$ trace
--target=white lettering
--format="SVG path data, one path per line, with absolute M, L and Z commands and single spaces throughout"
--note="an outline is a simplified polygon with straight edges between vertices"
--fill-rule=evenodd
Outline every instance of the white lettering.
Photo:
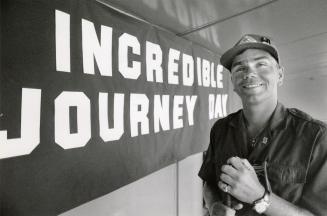
M 61 11 L 57 10 L 55 10 L 55 21 L 56 53 L 56 70 L 59 71 L 66 72 L 70 72 L 71 70 L 70 55 L 70 15 Z
M 135 61 L 132 62 L 132 66 L 130 68 L 128 65 L 128 48 L 131 47 L 132 49 L 132 53 L 135 54 L 140 55 L 141 50 L 139 41 L 136 37 L 127 33 L 125 33 L 119 37 L 118 61 L 119 72 L 121 73 L 124 78 L 130 79 L 134 79 L 136 80 L 140 76 L 141 70 L 141 62 Z
M 41 89 L 36 89 L 22 88 L 21 116 L 21 137 L 17 138 L 7 139 L 7 130 L 0 131 L 0 159 L 23 155 L 30 154 L 40 142 L 40 127 L 41 105 Z
M 216 72 L 217 74 L 217 87 L 219 88 L 223 88 L 223 81 L 222 83 L 223 77 L 223 73 L 222 75 L 223 70 L 223 66 L 219 64 L 218 63 Z
M 96 59 L 100 74 L 103 76 L 112 76 L 112 29 L 113 28 L 101 25 L 101 43 L 99 43 L 95 29 L 94 24 L 88 20 L 82 19 L 82 39 L 83 61 L 83 67 L 84 73 L 89 74 L 95 74 L 94 69 L 95 65 L 94 64 L 94 57 Z
M 210 74 L 211 80 L 211 87 L 216 88 L 216 83 L 214 75 L 215 72 L 214 67 L 214 63 L 211 63 L 211 71 L 210 69 L 211 75 Z
M 168 130 L 170 129 L 169 114 L 169 95 L 162 95 L 162 101 L 160 95 L 154 95 L 154 111 L 153 115 L 154 119 L 154 129 L 155 133 L 159 132 L 160 128 L 160 124 L 163 131 Z
M 227 116 L 227 103 L 228 95 L 227 94 L 223 94 L 222 97 L 222 103 L 223 117 Z
M 180 51 L 171 48 L 169 49 L 168 60 L 168 83 L 171 84 L 179 84 L 179 82 L 178 75 L 176 74 L 178 71 L 178 63 L 175 61 L 178 61 L 180 56 Z
M 201 86 L 202 86 L 202 74 L 201 70 L 202 72 L 201 58 L 197 57 L 197 75 L 198 85 Z
M 222 100 L 221 95 L 216 95 L 215 105 L 214 112 L 214 118 L 218 118 L 219 116 L 219 118 L 224 116 L 223 113 L 222 104 Z
M 147 115 L 149 110 L 149 101 L 148 97 L 144 94 L 131 94 L 130 97 L 130 116 L 131 136 L 133 137 L 138 136 L 138 125 L 140 122 L 141 129 L 141 133 L 142 135 L 150 133 L 149 132 L 149 120 Z
M 202 61 L 202 70 L 203 82 L 203 86 L 208 87 L 210 86 L 210 62 L 208 60 L 204 59 Z
M 209 113 L 208 111 L 209 116 L 209 120 L 213 119 L 214 118 L 215 102 L 215 96 L 213 94 L 209 94 L 208 99 L 208 103 Z
M 114 119 L 113 127 L 109 129 L 108 112 L 108 93 L 101 93 L 100 91 L 99 96 L 99 121 L 100 135 L 101 137 L 105 142 L 110 141 L 119 140 L 123 134 L 124 132 L 124 94 L 115 93 L 114 96 L 114 109 L 113 113 Z
M 163 70 L 161 65 L 162 63 L 162 51 L 159 45 L 157 44 L 152 43 L 148 41 L 146 41 L 146 67 L 147 81 L 153 82 L 154 81 L 153 76 L 154 71 L 156 75 L 156 82 L 158 82 L 162 83 L 163 81 Z
M 214 118 L 221 118 L 227 116 L 227 103 L 228 95 L 226 94 L 222 94 L 224 95 L 217 94 L 216 97 L 212 94 L 209 94 L 209 120 L 213 119 Z
M 55 142 L 63 148 L 66 149 L 76 148 L 85 146 L 91 137 L 91 123 L 90 102 L 89 98 L 85 94 L 81 92 L 73 92 L 63 91 L 55 100 Z M 72 107 L 77 107 L 77 133 L 70 133 L 70 117 L 69 108 Z
M 183 61 L 183 85 L 188 86 L 192 86 L 194 82 L 194 61 L 192 56 L 185 54 L 182 55 Z
M 173 113 L 173 128 L 175 129 L 184 127 L 183 126 L 183 119 L 181 118 L 179 118 L 183 116 L 183 109 L 182 105 L 183 105 L 184 96 L 174 96 Z
M 189 125 L 193 125 L 194 123 L 194 116 L 193 116 L 195 104 L 197 99 L 197 96 L 195 95 L 191 96 L 186 96 L 186 104 L 188 115 L 188 117 Z

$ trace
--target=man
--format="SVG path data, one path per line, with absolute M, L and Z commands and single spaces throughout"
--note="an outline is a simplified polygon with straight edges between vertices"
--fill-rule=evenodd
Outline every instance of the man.
M 327 134 L 326 125 L 319 121 L 313 119 L 308 115 L 296 109 L 288 109 L 278 102 L 277 89 L 282 84 L 284 76 L 283 67 L 280 66 L 277 49 L 270 43 L 270 39 L 264 36 L 248 34 L 242 37 L 233 47 L 223 54 L 220 60 L 222 65 L 230 71 L 234 90 L 240 97 L 242 101 L 243 109 L 217 121 L 211 129 L 209 146 L 204 161 L 198 175 L 205 181 L 204 188 L 204 199 L 211 215 L 243 215 L 292 216 L 327 215 Z

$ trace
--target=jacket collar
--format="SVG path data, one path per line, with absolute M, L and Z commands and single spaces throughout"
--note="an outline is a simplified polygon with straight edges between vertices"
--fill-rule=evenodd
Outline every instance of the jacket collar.
M 280 102 L 278 102 L 276 107 L 269 121 L 270 121 L 268 128 L 272 131 L 278 127 L 280 126 L 283 128 L 285 127 L 286 123 L 287 110 L 286 109 Z M 238 111 L 240 112 L 235 113 L 235 116 L 232 117 L 229 122 L 229 125 L 236 128 L 245 128 L 244 122 L 243 119 L 243 110 Z

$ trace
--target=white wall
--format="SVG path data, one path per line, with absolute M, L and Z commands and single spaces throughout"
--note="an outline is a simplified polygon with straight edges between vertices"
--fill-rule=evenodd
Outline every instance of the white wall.
M 178 163 L 176 163 L 149 175 L 139 180 L 121 188 L 111 193 L 91 201 L 85 204 L 64 213 L 60 216 L 88 216 L 92 215 L 101 216 L 131 216 L 129 215 L 142 216 L 198 216 L 202 215 L 202 183 L 197 174 L 200 168 L 202 161 L 202 153 L 189 157 Z
M 197 175 L 198 172 L 202 163 L 202 152 L 189 157 L 182 161 L 178 163 L 178 213 L 180 213 L 176 216 L 197 216 L 202 215 L 202 181 Z
M 280 89 L 279 94 L 280 101 L 288 107 L 293 107 L 298 108 L 306 112 L 312 116 L 322 121 L 327 121 L 327 95 L 326 97 L 327 89 L 327 76 L 314 76 L 310 77 L 304 76 L 294 76 L 290 78 L 287 77 L 287 70 L 285 73 L 286 78 L 283 85 Z
M 313 117 L 322 121 L 327 122 L 327 76 L 310 76 L 312 77 L 297 75 L 292 74 L 292 77 L 288 77 L 287 71 L 284 72 L 286 77 L 283 84 L 278 91 L 278 100 L 287 107 L 292 108 L 292 107 L 297 108 L 307 113 Z M 243 107 L 240 99 L 238 95 L 232 91 L 234 86 L 230 85 L 229 104 L 230 112 L 234 112 Z

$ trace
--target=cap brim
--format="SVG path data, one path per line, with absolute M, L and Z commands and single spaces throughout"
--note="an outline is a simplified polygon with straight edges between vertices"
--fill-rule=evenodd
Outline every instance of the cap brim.
M 266 51 L 272 55 L 276 60 L 277 62 L 279 61 L 278 57 L 278 53 L 276 49 L 271 45 L 266 44 L 262 43 L 245 43 L 243 44 L 242 44 L 235 46 L 228 50 L 221 56 L 220 61 L 221 64 L 230 71 L 231 69 L 232 64 L 233 60 L 235 57 L 236 56 L 242 52 L 247 49 L 260 49 Z

